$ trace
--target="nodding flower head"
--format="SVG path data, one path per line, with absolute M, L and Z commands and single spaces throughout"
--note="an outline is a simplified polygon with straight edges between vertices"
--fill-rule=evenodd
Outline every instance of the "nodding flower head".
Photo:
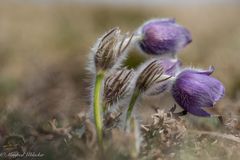
M 177 76 L 175 81 L 173 84 L 171 91 L 173 96 L 175 100 L 183 109 L 192 114 L 198 116 L 207 117 L 211 114 L 202 109 L 204 108 L 202 107 L 213 107 L 214 104 L 224 96 L 224 87 L 220 81 L 210 76 L 214 70 L 215 69 L 211 68 L 210 69 L 206 71 L 202 71 L 189 69 L 184 70 L 178 75 Z
M 139 38 L 138 43 L 139 48 L 144 52 L 150 55 L 157 55 L 155 56 L 168 55 L 173 56 L 179 51 L 192 41 L 191 35 L 189 31 L 184 27 L 176 23 L 174 19 L 154 19 L 145 23 L 139 28 L 138 33 L 138 35 L 139 33 L 141 38 Z
M 101 37 L 99 41 L 95 44 L 95 46 L 93 50 L 94 54 L 94 62 L 96 70 L 98 71 L 100 70 L 105 71 L 112 68 L 117 62 L 118 60 L 122 59 L 124 54 L 123 54 L 129 45 L 133 36 L 133 35 L 129 37 L 126 33 L 124 36 L 120 34 L 120 29 L 118 28 L 113 28 Z
M 145 91 L 147 90 L 154 85 L 155 85 L 167 80 L 168 79 L 172 77 L 168 75 L 163 75 L 164 73 L 164 69 L 162 65 L 161 64 L 161 60 L 152 60 L 143 70 L 139 75 L 136 82 L 136 89 L 138 89 L 140 91 Z
M 107 106 L 106 107 L 115 103 L 121 98 L 122 98 L 127 94 L 131 87 L 131 85 L 130 87 L 134 74 L 134 70 L 129 70 L 125 68 L 124 68 L 120 70 L 115 72 L 115 73 L 110 75 L 105 79 L 104 90 L 104 102 Z

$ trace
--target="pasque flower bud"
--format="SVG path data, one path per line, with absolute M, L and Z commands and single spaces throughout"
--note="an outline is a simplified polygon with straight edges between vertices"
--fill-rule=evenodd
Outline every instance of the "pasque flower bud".
M 134 71 L 133 69 L 129 70 L 129 69 L 124 68 L 120 70 L 119 70 L 112 74 L 106 77 L 104 85 L 104 103 L 107 105 L 111 105 L 115 103 L 121 98 L 123 98 L 130 89 L 131 87 L 131 83 L 134 76 Z
M 105 71 L 111 69 L 116 63 L 122 59 L 126 50 L 130 43 L 133 36 L 133 35 L 129 37 L 127 34 L 123 35 L 120 34 L 120 29 L 118 28 L 113 28 L 101 37 L 95 45 L 95 46 L 93 49 L 93 53 L 94 55 L 93 60 L 95 65 L 95 69 L 98 71 L 103 70 L 101 71 Z
M 154 55 L 158 56 L 167 55 L 173 56 L 179 51 L 192 41 L 191 35 L 189 31 L 187 29 L 180 25 L 176 23 L 174 19 L 154 19 L 145 23 L 139 28 L 138 33 L 140 38 L 137 42 L 138 45 L 141 50 L 145 53 L 150 55 Z
M 213 107 L 214 104 L 224 96 L 224 87 L 220 81 L 210 76 L 213 71 L 213 68 L 211 68 L 207 71 L 203 71 L 190 69 L 183 70 L 180 74 L 178 74 L 174 83 L 173 84 L 171 91 L 173 96 L 175 100 L 183 109 L 192 114 L 197 116 L 201 116 L 205 117 L 210 116 L 210 113 L 206 112 L 203 108 L 204 107 Z
M 159 83 L 165 81 L 171 77 L 171 76 L 166 75 L 162 75 L 164 74 L 164 69 L 162 65 L 161 64 L 161 60 L 152 60 L 141 72 L 138 77 L 136 83 L 136 89 L 138 89 L 140 91 L 145 91 L 150 88 L 150 87 Z
M 160 62 L 163 69 L 163 74 L 168 76 L 175 77 L 176 73 L 180 70 L 181 62 L 177 59 L 164 59 Z M 147 95 L 152 96 L 158 95 L 170 89 L 171 87 L 172 82 L 173 81 L 169 80 L 162 83 L 158 83 L 158 84 L 152 86 L 148 91 Z

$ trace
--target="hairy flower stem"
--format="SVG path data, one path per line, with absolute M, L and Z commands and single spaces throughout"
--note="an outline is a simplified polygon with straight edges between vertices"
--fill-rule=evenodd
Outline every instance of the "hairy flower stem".
M 126 117 L 125 126 L 125 130 L 126 128 L 129 120 L 130 120 L 133 109 L 136 102 L 140 94 L 140 92 L 138 89 L 134 91 L 131 98 L 130 103 L 129 103 Z
M 96 129 L 98 140 L 98 142 L 101 148 L 102 148 L 103 144 L 103 129 L 102 114 L 101 97 L 101 93 L 102 83 L 104 79 L 104 75 L 106 75 L 102 72 L 98 72 L 96 76 L 95 86 L 94 91 L 94 118 Z

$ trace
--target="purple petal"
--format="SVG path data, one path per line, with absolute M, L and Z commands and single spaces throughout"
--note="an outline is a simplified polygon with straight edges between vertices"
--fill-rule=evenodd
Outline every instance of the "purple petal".
M 179 60 L 175 59 L 166 59 L 162 61 L 161 62 L 162 67 L 163 65 L 164 71 L 164 72 L 166 75 L 175 76 L 177 71 L 178 71 L 181 65 L 181 62 Z
M 225 90 L 225 89 L 221 82 L 214 78 L 210 77 L 209 77 L 208 81 L 208 85 L 207 85 L 210 91 L 211 91 L 210 93 L 214 102 L 214 103 L 219 100 L 224 96 Z
M 209 117 L 212 115 L 202 109 L 197 107 L 193 107 L 189 109 L 188 112 L 194 115 L 204 117 Z
M 189 83 L 193 83 L 192 86 L 198 87 L 202 87 L 202 90 L 205 90 L 210 97 L 213 102 L 213 104 L 224 96 L 225 89 L 224 88 L 224 87 L 220 81 L 210 76 L 209 75 L 213 72 L 213 68 L 210 69 L 212 70 L 206 71 L 201 71 L 199 72 L 195 71 L 191 73 L 190 74 L 191 70 L 183 72 L 182 74 L 183 78 L 190 79 L 189 82 Z M 208 107 L 207 105 L 206 107 Z M 180 75 L 181 77 L 181 74 Z

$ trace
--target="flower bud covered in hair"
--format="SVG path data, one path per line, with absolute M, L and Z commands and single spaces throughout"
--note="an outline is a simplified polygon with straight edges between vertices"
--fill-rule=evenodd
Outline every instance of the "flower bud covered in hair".
M 130 89 L 131 87 L 131 83 L 134 76 L 134 71 L 133 69 L 131 70 L 124 68 L 122 69 L 117 71 L 110 75 L 106 77 L 104 85 L 104 103 L 107 105 L 111 105 L 115 103 L 121 98 L 123 98 Z
M 177 59 L 162 59 L 160 63 L 163 68 L 163 74 L 169 76 L 175 77 L 177 72 L 180 70 L 181 62 Z M 172 82 L 173 81 L 170 80 L 160 83 L 157 84 L 152 86 L 147 93 L 147 95 L 152 96 L 158 95 L 170 89 L 171 87 Z
M 124 54 L 130 43 L 132 38 L 132 36 L 129 37 L 127 34 L 123 35 L 120 34 L 120 29 L 118 28 L 113 28 L 105 34 L 98 40 L 93 49 L 93 53 L 94 55 L 93 60 L 96 71 L 105 71 L 110 69 L 118 62 L 124 57 Z

